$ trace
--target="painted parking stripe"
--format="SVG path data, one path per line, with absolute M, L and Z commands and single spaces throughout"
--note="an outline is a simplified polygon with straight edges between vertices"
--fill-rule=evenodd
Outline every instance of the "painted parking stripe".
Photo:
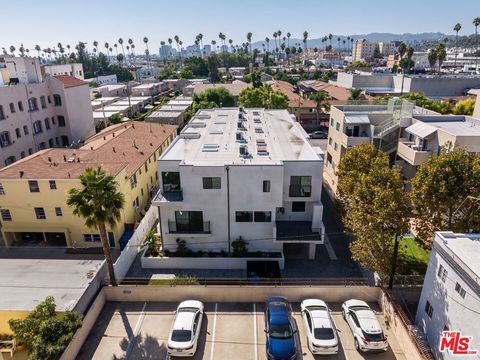
M 339 349 L 341 343 L 341 348 L 343 351 L 344 356 L 345 360 L 349 360 L 349 357 L 348 357 L 346 348 L 343 346 L 343 342 L 341 336 L 342 335 L 343 335 L 340 331 L 340 334 L 338 329 L 339 329 L 337 325 L 334 317 L 332 316 L 331 317 L 331 318 L 333 322 L 337 332 L 337 337 L 339 344 Z M 331 314 L 333 315 L 333 313 Z
M 257 360 L 258 360 L 258 351 L 257 346 L 258 342 L 257 335 L 257 320 L 256 307 L 256 303 L 253 303 L 253 309 L 254 327 L 254 359 Z
M 146 314 L 145 313 L 146 308 L 148 303 L 146 302 L 145 302 L 141 311 L 141 313 L 138 319 L 133 332 L 133 337 L 129 340 L 127 349 L 125 353 L 125 359 L 127 359 L 128 360 L 131 354 L 132 348 L 136 338 L 140 330 L 140 328 L 142 324 Z
M 211 351 L 210 360 L 213 360 L 214 358 L 214 351 L 215 339 L 216 323 L 217 319 L 218 303 L 215 303 L 214 315 L 214 319 L 212 333 L 212 342 Z

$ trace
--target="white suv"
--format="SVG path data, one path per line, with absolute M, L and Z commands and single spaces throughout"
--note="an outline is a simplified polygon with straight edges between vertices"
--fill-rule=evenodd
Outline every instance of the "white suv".
M 308 346 L 313 355 L 321 354 L 326 355 L 337 354 L 338 350 L 338 341 L 337 332 L 327 304 L 323 300 L 317 299 L 306 299 L 301 304 L 302 316 L 307 334 Z
M 365 301 L 351 299 L 342 304 L 342 315 L 347 322 L 351 330 L 354 337 L 355 347 L 358 351 L 385 351 L 388 349 L 388 345 L 386 337 L 383 332 L 382 328 L 375 314 Z

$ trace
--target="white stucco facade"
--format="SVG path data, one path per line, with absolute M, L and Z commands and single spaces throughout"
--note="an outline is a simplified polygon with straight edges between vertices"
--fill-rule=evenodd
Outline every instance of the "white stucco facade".
M 307 244 L 314 255 L 315 245 L 323 242 L 323 208 L 321 200 L 323 159 L 321 149 L 312 148 L 306 139 L 306 134 L 286 110 L 222 108 L 213 110 L 200 110 L 158 161 L 160 189 L 153 204 L 159 207 L 162 238 L 165 249 L 176 251 L 176 238 L 186 240 L 188 248 L 193 250 L 214 251 L 229 251 L 229 243 L 240 238 L 248 242 L 248 251 L 282 251 L 284 243 L 301 242 Z M 196 212 L 197 222 L 204 222 L 191 231 L 179 221 L 185 212 Z M 171 187 L 167 182 L 172 173 L 179 180 L 172 195 Z

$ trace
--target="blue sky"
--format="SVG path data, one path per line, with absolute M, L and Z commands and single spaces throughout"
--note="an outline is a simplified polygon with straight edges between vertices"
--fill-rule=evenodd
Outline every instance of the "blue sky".
M 217 41 L 220 30 L 237 43 L 242 43 L 248 30 L 253 32 L 253 41 L 271 37 L 274 31 L 291 32 L 293 37 L 300 37 L 304 30 L 308 30 L 310 38 L 316 38 L 329 33 L 343 35 L 376 32 L 439 32 L 451 33 L 455 23 L 460 22 L 463 26 L 461 33 L 474 33 L 472 21 L 475 16 L 480 16 L 480 0 L 464 0 L 456 2 L 449 0 L 405 0 L 401 1 L 343 0 L 330 1 L 316 0 L 234 0 L 176 0 L 85 0 L 79 1 L 61 0 L 34 0 L 12 1 L 4 0 L 2 6 L 2 30 L 0 34 L 0 47 L 14 45 L 18 48 L 22 41 L 27 48 L 39 43 L 43 48 L 60 43 L 73 45 L 80 40 L 90 43 L 96 40 L 103 44 L 106 40 L 112 44 L 120 37 L 124 39 L 132 38 L 137 45 L 137 49 L 143 49 L 142 38 L 148 35 L 152 49 L 158 47 L 159 42 L 178 34 L 185 44 L 192 43 L 196 34 L 202 32 L 208 43 L 213 37 Z

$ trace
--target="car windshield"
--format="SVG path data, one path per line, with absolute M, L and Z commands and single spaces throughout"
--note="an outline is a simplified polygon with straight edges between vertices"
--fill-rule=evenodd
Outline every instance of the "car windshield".
M 330 340 L 334 339 L 334 333 L 332 328 L 315 328 L 314 331 L 314 335 L 315 339 L 322 340 Z
M 189 330 L 173 330 L 172 333 L 171 340 L 175 342 L 187 342 L 191 340 L 191 331 Z
M 371 310 L 368 306 L 360 305 L 356 305 L 354 306 L 350 306 L 349 309 L 351 311 L 368 310 Z
M 288 338 L 292 336 L 293 334 L 291 327 L 289 324 L 271 324 L 269 330 L 269 335 L 274 338 Z
M 384 341 L 384 336 L 383 332 L 377 333 L 368 333 L 364 331 L 362 331 L 364 339 L 370 342 L 379 342 Z

